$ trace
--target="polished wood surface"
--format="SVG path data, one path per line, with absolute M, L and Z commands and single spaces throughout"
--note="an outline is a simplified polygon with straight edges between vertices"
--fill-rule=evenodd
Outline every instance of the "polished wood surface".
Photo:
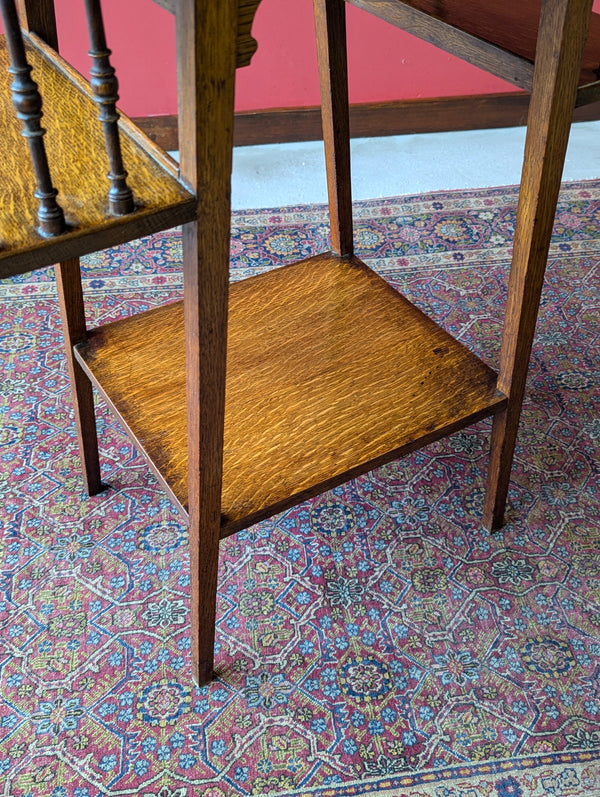
M 349 255 L 327 253 L 228 286 L 230 183 L 235 69 L 251 57 L 250 26 L 259 0 L 157 0 L 176 11 L 181 156 L 179 181 L 173 163 L 126 120 L 122 121 L 123 155 L 138 208 L 125 218 L 108 217 L 102 190 L 107 158 L 89 86 L 34 38 L 28 49 L 44 97 L 49 162 L 58 164 L 56 183 L 70 229 L 50 242 L 36 234 L 31 166 L 9 98 L 6 47 L 0 42 L 0 126 L 4 134 L 0 142 L 0 277 L 60 260 L 57 279 L 84 468 L 90 493 L 101 489 L 90 382 L 95 382 L 189 522 L 191 589 L 191 650 L 194 680 L 201 685 L 212 678 L 219 539 L 489 415 L 495 416 L 484 522 L 490 529 L 501 525 L 570 120 L 583 70 L 584 79 L 596 80 L 597 18 L 592 18 L 592 34 L 587 36 L 592 0 L 544 0 L 534 72 L 532 62 L 540 0 L 523 0 L 518 6 L 461 0 L 350 0 L 359 6 L 497 74 L 505 72 L 533 90 L 499 376 L 353 255 L 343 0 L 315 0 L 334 247 Z M 178 223 L 183 223 L 184 300 L 86 332 L 77 255 Z M 55 41 L 52 0 L 19 0 L 43 37 Z M 584 96 L 596 97 L 594 85 Z
M 526 90 L 531 92 L 538 25 L 542 0 L 520 0 L 516 2 L 501 2 L 486 0 L 345 0 L 350 3 L 393 24 Z M 600 63 L 600 14 L 593 14 L 589 34 L 578 81 L 581 86 L 598 80 Z
M 55 67 L 46 47 L 32 36 L 27 47 L 28 58 L 44 101 L 43 125 L 46 129 L 46 147 L 59 202 L 64 210 L 68 227 L 66 232 L 54 238 L 42 238 L 37 231 L 37 201 L 34 196 L 35 180 L 26 142 L 10 98 L 7 49 L 4 37 L 0 37 L 0 180 L 4 199 L 0 204 L 0 277 L 20 273 L 123 242 L 194 218 L 196 211 L 193 195 L 178 182 L 176 165 L 125 119 L 121 124 L 123 156 L 131 174 L 130 181 L 137 208 L 132 218 L 111 216 L 108 210 L 106 175 L 108 164 L 102 129 L 89 85 L 57 56 Z
M 19 13 L 20 21 L 23 28 L 35 34 L 56 51 L 58 51 L 58 39 L 55 10 L 53 0 L 17 0 L 17 6 Z
M 234 531 L 498 410 L 505 398 L 495 389 L 496 374 L 359 261 L 326 254 L 231 285 L 230 296 L 222 518 L 223 534 Z M 78 356 L 124 419 L 130 431 L 148 453 L 182 506 L 187 505 L 187 461 L 183 313 L 181 304 L 174 304 L 92 331 L 87 342 L 77 348 Z

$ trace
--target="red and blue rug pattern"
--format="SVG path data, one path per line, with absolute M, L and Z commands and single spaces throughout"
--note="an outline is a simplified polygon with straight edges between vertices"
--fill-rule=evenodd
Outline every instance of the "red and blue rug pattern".
M 93 499 L 85 496 L 79 465 L 53 274 L 49 269 L 0 283 L 0 519 L 0 794 L 4 797 L 225 797 L 240 795 L 499 797 L 600 794 L 600 498 L 599 335 L 600 183 L 565 184 L 556 220 L 504 528 L 491 535 L 479 525 L 490 431 L 488 421 L 387 465 L 223 541 L 221 546 L 215 681 L 200 689 L 190 679 L 188 546 L 185 527 L 145 464 L 102 402 L 97 404 L 103 476 L 111 489 Z M 377 200 L 355 204 L 357 252 L 381 274 L 496 367 L 517 196 L 515 188 L 503 188 Z M 90 324 L 100 324 L 180 297 L 180 235 L 172 231 L 87 258 L 83 268 Z M 239 279 L 328 248 L 328 223 L 324 207 L 298 207 L 233 214 L 232 279 Z

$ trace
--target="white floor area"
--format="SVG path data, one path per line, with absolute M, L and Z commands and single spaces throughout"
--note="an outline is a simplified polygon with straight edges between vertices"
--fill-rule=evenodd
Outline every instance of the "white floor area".
M 500 129 L 360 139 L 352 140 L 352 186 L 354 200 L 445 190 L 516 184 L 520 179 L 526 128 L 504 128 Z M 234 210 L 327 202 L 322 141 L 235 148 L 233 161 L 232 204 Z M 572 127 L 563 180 L 575 180 L 600 177 L 600 121 L 576 123 Z

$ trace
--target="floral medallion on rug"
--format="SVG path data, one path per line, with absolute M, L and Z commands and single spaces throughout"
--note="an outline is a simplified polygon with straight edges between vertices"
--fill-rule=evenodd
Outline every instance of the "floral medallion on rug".
M 490 427 L 487 421 L 383 467 L 225 540 L 221 546 L 215 681 L 197 689 L 190 679 L 188 548 L 185 527 L 136 450 L 100 401 L 98 407 L 103 477 L 111 489 L 91 500 L 83 492 L 52 270 L 0 282 L 0 520 L 0 794 L 4 797 L 223 797 L 266 794 L 300 797 L 404 796 L 461 797 L 518 797 L 600 795 L 600 502 L 599 334 L 600 182 L 566 184 L 561 194 L 510 491 L 507 523 L 500 533 L 489 534 L 479 525 Z M 357 250 L 376 270 L 487 360 L 496 366 L 517 195 L 512 187 L 360 202 L 355 205 Z M 83 275 L 91 324 L 102 323 L 181 296 L 180 233 L 172 231 L 87 258 Z M 327 248 L 328 222 L 323 206 L 234 213 L 232 236 L 232 279 L 239 279 Z

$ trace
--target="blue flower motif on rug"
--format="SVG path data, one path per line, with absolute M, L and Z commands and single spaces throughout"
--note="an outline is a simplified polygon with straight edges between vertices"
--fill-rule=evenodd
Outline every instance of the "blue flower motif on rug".
M 228 797 L 272 794 L 281 797 L 425 797 L 567 797 L 600 793 L 600 692 L 597 679 L 600 650 L 600 452 L 597 264 L 600 235 L 600 188 L 596 182 L 566 185 L 559 205 L 510 490 L 507 524 L 493 536 L 479 526 L 490 424 L 482 422 L 221 541 L 217 604 L 216 679 L 201 690 L 190 679 L 189 559 L 186 528 L 135 448 L 100 400 L 97 412 L 105 493 L 88 499 L 82 487 L 53 275 L 48 269 L 1 282 L 0 493 L 2 497 L 0 565 L 0 766 L 2 793 L 14 797 Z M 495 366 L 498 352 L 517 191 L 503 188 L 356 203 L 357 239 L 362 255 L 390 282 Z M 172 230 L 85 259 L 83 271 L 91 323 L 100 323 L 181 297 L 180 233 Z M 326 208 L 295 208 L 236 213 L 232 221 L 232 279 L 243 278 L 328 246 Z

